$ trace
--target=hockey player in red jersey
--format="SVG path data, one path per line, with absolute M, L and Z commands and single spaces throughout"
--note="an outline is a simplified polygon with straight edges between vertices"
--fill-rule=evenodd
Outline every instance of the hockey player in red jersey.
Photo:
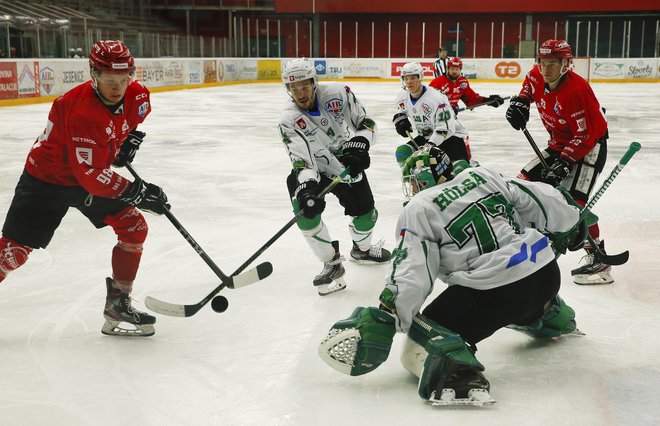
M 505 102 L 500 95 L 491 95 L 487 97 L 481 96 L 471 88 L 468 79 L 461 75 L 463 65 L 462 60 L 458 57 L 452 57 L 447 62 L 447 71 L 445 75 L 440 75 L 430 82 L 430 86 L 444 93 L 448 97 L 454 111 L 457 112 L 459 108 L 458 103 L 460 99 L 468 107 L 483 103 L 487 103 L 493 107 L 498 107 Z
M 132 182 L 111 170 L 112 165 L 121 167 L 132 161 L 145 135 L 137 129 L 151 111 L 149 90 L 140 83 L 132 79 L 135 69 L 134 59 L 126 45 L 120 41 L 98 41 L 92 47 L 89 59 L 91 80 L 79 85 L 55 100 L 50 111 L 45 131 L 37 138 L 30 151 L 3 226 L 0 241 L 0 283 L 12 271 L 24 264 L 32 250 L 47 247 L 57 228 L 70 207 L 75 208 L 88 218 L 96 228 L 112 227 L 118 240 L 112 251 L 112 278 L 106 278 L 107 295 L 104 316 L 106 320 L 101 332 L 112 335 L 148 336 L 154 333 L 155 318 L 132 308 L 130 297 L 148 230 L 146 221 L 138 209 L 160 214 L 169 208 L 166 196 L 160 187 L 138 180 Z M 121 328 L 120 322 L 132 324 L 132 328 Z
M 546 172 L 537 157 L 523 168 L 519 177 L 529 180 L 540 180 L 555 186 L 563 185 L 578 203 L 585 205 L 607 158 L 607 123 L 599 103 L 591 87 L 585 80 L 572 70 L 572 53 L 570 45 L 565 40 L 548 40 L 541 45 L 537 53 L 537 65 L 527 73 L 520 94 L 512 98 L 505 117 L 516 130 L 524 129 L 529 118 L 530 103 L 535 102 L 543 124 L 550 135 L 548 146 L 542 153 L 551 170 Z M 576 284 L 608 284 L 613 282 L 610 265 L 602 264 L 593 255 L 595 249 L 587 241 L 585 245 L 587 263 L 571 272 Z M 599 227 L 597 223 L 588 229 L 594 240 L 599 243 Z M 605 248 L 600 240 L 600 249 Z

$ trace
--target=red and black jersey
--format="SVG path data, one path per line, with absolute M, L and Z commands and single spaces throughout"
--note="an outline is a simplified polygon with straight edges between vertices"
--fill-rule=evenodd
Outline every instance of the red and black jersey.
M 431 80 L 430 86 L 444 93 L 449 99 L 451 105 L 454 109 L 458 108 L 458 104 L 459 100 L 463 101 L 467 108 L 468 107 L 483 102 L 484 97 L 475 92 L 470 86 L 469 81 L 464 76 L 460 76 L 454 81 L 453 81 L 444 75 Z
M 128 86 L 122 103 L 113 112 L 99 100 L 90 80 L 74 88 L 54 101 L 50 111 L 46 128 L 43 134 L 39 136 L 28 155 L 25 167 L 29 174 L 43 181 L 64 186 L 81 186 L 91 194 L 109 198 L 117 198 L 130 185 L 129 181 L 111 170 L 111 166 L 121 146 L 131 131 L 137 128 L 151 111 L 149 90 L 140 83 L 135 81 Z
M 525 97 L 536 103 L 540 116 L 545 127 L 551 136 L 549 143 L 550 148 L 561 153 L 561 157 L 570 162 L 577 162 L 586 156 L 594 147 L 598 140 L 604 137 L 607 131 L 607 123 L 595 94 L 589 84 L 576 73 L 570 70 L 564 75 L 562 80 L 556 89 L 550 91 L 536 65 L 526 76 L 519 96 Z

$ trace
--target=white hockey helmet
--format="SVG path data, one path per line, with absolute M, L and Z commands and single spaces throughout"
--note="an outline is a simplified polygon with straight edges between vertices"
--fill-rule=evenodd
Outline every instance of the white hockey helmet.
M 417 75 L 421 81 L 424 76 L 424 71 L 422 65 L 418 62 L 412 62 L 404 64 L 401 70 L 401 77 L 402 83 L 405 76 L 413 75 Z
M 284 66 L 282 72 L 282 81 L 286 87 L 291 83 L 312 79 L 315 87 L 317 83 L 318 79 L 313 63 L 307 58 L 303 57 L 304 58 L 299 58 L 288 61 Z

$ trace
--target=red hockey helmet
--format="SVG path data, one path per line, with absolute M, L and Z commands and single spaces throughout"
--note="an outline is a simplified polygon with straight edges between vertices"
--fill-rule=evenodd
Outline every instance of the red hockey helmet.
M 96 42 L 92 47 L 89 58 L 90 67 L 95 70 L 102 72 L 127 72 L 131 73 L 135 71 L 135 67 L 134 58 L 127 47 L 122 41 L 106 40 L 102 40 Z
M 447 68 L 452 67 L 457 67 L 460 69 L 462 69 L 463 65 L 462 61 L 460 57 L 451 57 L 447 62 Z
M 546 40 L 539 48 L 537 54 L 537 59 L 553 59 L 551 58 L 560 59 L 564 59 L 571 60 L 573 57 L 571 48 L 569 44 L 564 40 Z

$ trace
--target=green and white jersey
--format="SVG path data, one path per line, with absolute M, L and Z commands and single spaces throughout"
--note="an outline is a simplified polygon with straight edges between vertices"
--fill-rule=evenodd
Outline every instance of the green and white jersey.
M 400 329 L 407 332 L 413 318 L 432 291 L 435 279 L 439 279 L 448 285 L 459 285 L 480 290 L 496 288 L 519 280 L 532 274 L 552 261 L 555 257 L 548 238 L 543 233 L 567 232 L 579 221 L 579 209 L 568 204 L 562 194 L 550 185 L 511 178 L 504 179 L 499 173 L 483 167 L 465 169 L 452 180 L 425 190 L 415 195 L 400 215 L 397 225 L 398 241 L 392 256 L 391 269 L 386 279 L 386 287 L 393 292 Z
M 291 98 L 286 104 L 280 118 L 279 130 L 294 169 L 306 169 L 298 176 L 301 182 L 309 179 L 320 180 L 320 172 L 332 179 L 343 171 L 344 167 L 338 159 L 341 155 L 343 144 L 356 135 L 366 137 L 371 146 L 375 141 L 375 123 L 367 117 L 365 109 L 348 86 L 337 83 L 324 83 L 318 85 L 315 95 L 315 111 L 302 110 Z
M 406 113 L 420 136 L 421 135 L 434 144 L 439 145 L 447 138 L 454 136 L 465 139 L 468 135 L 467 129 L 458 121 L 447 96 L 443 93 L 435 89 L 423 85 L 423 93 L 420 98 L 414 99 L 407 90 L 401 89 L 396 97 L 397 113 Z

